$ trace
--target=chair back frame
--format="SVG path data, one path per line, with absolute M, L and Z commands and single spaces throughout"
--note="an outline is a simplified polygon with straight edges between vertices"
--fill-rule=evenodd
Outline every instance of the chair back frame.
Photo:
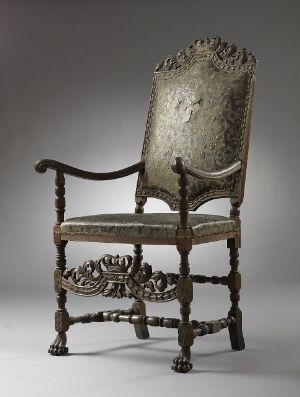
M 175 157 L 182 157 L 189 165 L 213 172 L 231 165 L 235 161 L 240 160 L 242 164 L 240 172 L 218 181 L 202 180 L 189 175 L 189 210 L 195 210 L 204 203 L 212 199 L 228 197 L 242 203 L 244 192 L 254 89 L 256 60 L 252 54 L 244 49 L 238 52 L 237 47 L 218 38 L 197 40 L 185 49 L 159 63 L 155 70 L 141 161 L 145 161 L 145 169 L 139 173 L 136 192 L 136 197 L 152 197 L 165 201 L 173 211 L 179 209 L 178 183 L 176 174 L 170 169 Z

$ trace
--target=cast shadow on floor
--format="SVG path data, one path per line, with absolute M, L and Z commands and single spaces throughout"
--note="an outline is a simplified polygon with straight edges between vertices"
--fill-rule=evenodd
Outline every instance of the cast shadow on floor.
M 191 374 L 208 372 L 215 373 L 241 374 L 256 375 L 266 371 L 266 362 L 268 358 L 263 350 L 248 348 L 243 351 L 234 351 L 230 348 L 230 344 L 228 340 L 228 348 L 217 350 L 213 347 L 213 343 L 209 342 L 212 351 L 208 351 L 207 346 L 205 352 L 201 351 L 201 344 L 196 342 L 192 348 L 192 361 L 194 366 Z M 124 340 L 116 346 L 93 351 L 79 352 L 72 352 L 67 356 L 96 356 L 119 360 L 134 361 L 140 365 L 158 365 L 170 367 L 171 360 L 178 354 L 179 349 L 176 338 L 168 337 L 155 337 L 145 340 L 135 340 L 130 343 Z M 169 346 L 170 342 L 174 342 L 174 348 L 168 348 L 163 346 L 164 344 Z M 268 372 L 274 375 L 273 371 Z M 274 368 L 275 373 L 277 368 Z M 280 372 L 282 375 L 282 368 Z

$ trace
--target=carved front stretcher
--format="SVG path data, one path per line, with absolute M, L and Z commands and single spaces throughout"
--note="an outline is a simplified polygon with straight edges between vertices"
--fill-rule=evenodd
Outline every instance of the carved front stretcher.
M 54 275 L 55 283 L 55 291 L 60 292 L 62 288 L 75 294 L 85 296 L 92 296 L 100 294 L 107 297 L 118 298 L 137 298 L 145 301 L 158 302 L 171 301 L 177 297 L 177 287 L 170 287 L 176 285 L 178 276 L 174 273 L 164 273 L 161 271 L 152 271 L 152 267 L 146 263 L 139 265 L 134 265 L 132 257 L 128 255 L 120 257 L 107 254 L 95 261 L 91 260 L 86 262 L 80 267 L 71 269 L 67 269 L 63 272 L 57 270 Z
M 192 369 L 191 350 L 195 337 L 216 333 L 228 327 L 232 350 L 243 350 L 245 346 L 242 329 L 242 313 L 239 306 L 241 279 L 239 271 L 239 252 L 241 237 L 240 207 L 243 201 L 253 97 L 256 61 L 253 55 L 245 50 L 238 51 L 236 47 L 218 38 L 196 41 L 173 57 L 169 57 L 157 66 L 154 77 L 141 161 L 119 171 L 103 173 L 85 171 L 53 160 L 42 160 L 35 165 L 36 172 L 43 173 L 48 169 L 56 170 L 55 189 L 56 223 L 54 227 L 54 241 L 57 251 L 54 284 L 57 295 L 57 309 L 55 315 L 56 338 L 48 350 L 53 355 L 63 355 L 68 353 L 66 333 L 71 325 L 78 323 L 103 322 L 127 322 L 133 325 L 137 338 L 144 339 L 149 337 L 148 326 L 171 328 L 177 329 L 180 351 L 172 363 L 172 370 L 185 373 Z M 64 220 L 65 206 L 65 175 L 98 181 L 121 178 L 138 172 L 136 200 L 135 214 L 106 214 L 90 215 Z M 227 286 L 230 292 L 231 307 L 225 318 L 209 321 L 199 321 L 190 319 L 194 283 L 202 284 L 209 283 Z M 230 270 L 227 276 L 208 276 L 190 273 L 189 254 L 194 245 L 212 242 L 226 239 L 230 257 Z M 85 241 L 132 244 L 134 255 L 116 256 L 105 254 L 100 259 L 87 261 L 81 267 L 66 267 L 65 248 L 69 241 Z M 101 311 L 72 317 L 66 309 L 66 292 L 84 296 L 100 295 L 113 298 L 130 298 L 134 300 L 132 307 L 126 310 Z M 164 273 L 143 262 L 142 244 L 176 246 L 180 258 L 178 273 Z M 178 299 L 180 318 L 167 318 L 147 315 L 145 302 L 167 302 Z M 199 214 L 189 214 L 205 202 L 218 198 L 229 198 L 231 203 L 230 216 Z M 148 197 L 164 200 L 175 213 L 155 214 L 144 214 L 144 207 Z
M 81 266 L 63 271 L 57 269 L 54 273 L 54 287 L 56 292 L 60 293 L 62 289 L 81 296 L 94 296 L 100 294 L 106 297 L 118 298 L 119 299 L 124 297 L 140 299 L 144 301 L 155 302 L 165 302 L 173 300 L 177 298 L 177 281 L 179 277 L 179 273 L 165 273 L 161 271 L 152 271 L 152 266 L 147 263 L 137 266 L 133 266 L 133 259 L 130 255 L 122 256 L 105 254 L 100 259 L 95 261 L 91 260 L 87 261 Z M 207 283 L 228 285 L 228 276 L 219 277 L 217 276 L 189 275 L 194 283 Z
M 94 296 L 100 294 L 106 297 L 110 297 L 119 299 L 124 297 L 153 302 L 166 302 L 178 298 L 178 290 L 177 285 L 180 274 L 172 273 L 164 273 L 160 271 L 152 271 L 152 267 L 148 263 L 138 264 L 133 264 L 133 257 L 128 255 L 124 256 L 105 254 L 97 261 L 90 260 L 78 267 L 62 271 L 57 269 L 54 273 L 54 285 L 56 292 L 60 293 L 64 290 L 82 296 Z M 85 314 L 77 317 L 58 314 L 56 318 L 57 328 L 66 332 L 70 325 L 80 323 L 103 322 L 107 321 L 118 322 L 127 322 L 134 325 L 139 325 L 179 329 L 181 319 L 141 315 L 134 305 L 130 310 L 114 310 Z M 211 321 L 202 321 L 192 320 L 193 337 L 216 333 L 223 329 L 235 323 L 235 317 L 229 317 Z M 190 275 L 192 282 L 228 285 L 228 277 L 196 275 Z

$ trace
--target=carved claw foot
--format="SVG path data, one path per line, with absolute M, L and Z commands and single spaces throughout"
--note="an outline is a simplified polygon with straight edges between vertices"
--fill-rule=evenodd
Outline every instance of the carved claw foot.
M 176 372 L 183 373 L 185 373 L 191 370 L 193 366 L 191 362 L 184 356 L 181 353 L 178 357 L 174 358 L 171 368 Z
M 64 355 L 68 353 L 68 347 L 66 347 L 67 338 L 65 333 L 58 333 L 57 336 L 54 341 L 50 346 L 48 350 L 48 351 L 51 355 L 60 356 Z

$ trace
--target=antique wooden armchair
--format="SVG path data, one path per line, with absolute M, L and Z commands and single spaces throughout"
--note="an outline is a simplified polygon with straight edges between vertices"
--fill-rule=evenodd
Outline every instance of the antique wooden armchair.
M 216 38 L 203 40 L 197 40 L 175 56 L 169 57 L 156 66 L 141 161 L 127 168 L 115 172 L 103 173 L 88 172 L 51 160 L 41 160 L 35 165 L 36 172 L 43 173 L 49 168 L 56 171 L 55 187 L 57 220 L 54 229 L 54 242 L 57 248 L 56 267 L 54 274 L 54 283 L 58 306 L 55 317 L 56 340 L 50 345 L 49 354 L 62 355 L 68 352 L 66 345 L 66 333 L 70 326 L 76 323 L 102 322 L 106 321 L 127 322 L 134 325 L 136 336 L 142 339 L 149 338 L 148 325 L 178 329 L 179 355 L 173 360 L 172 369 L 178 372 L 187 372 L 192 368 L 191 349 L 195 337 L 218 332 L 228 326 L 232 349 L 241 350 L 245 347 L 242 330 L 242 313 L 239 307 L 239 292 L 241 285 L 241 277 L 238 270 L 241 227 L 238 209 L 243 201 L 256 61 L 253 55 L 245 50 L 238 51 L 235 46 Z M 99 181 L 124 177 L 137 172 L 138 176 L 135 213 L 129 214 L 105 214 L 86 216 L 64 220 L 65 204 L 65 174 L 81 178 Z M 193 297 L 193 283 L 207 283 L 227 285 L 230 291 L 231 307 L 227 317 L 214 321 L 198 321 L 190 319 L 190 307 Z M 217 241 L 226 239 L 230 254 L 230 271 L 228 276 L 219 277 L 190 274 L 189 254 L 193 245 Z M 90 260 L 76 268 L 66 268 L 65 248 L 68 241 L 85 241 L 134 244 L 134 255 L 118 257 L 107 254 L 96 260 Z M 67 291 L 84 296 L 101 295 L 118 298 L 127 297 L 135 299 L 130 310 L 103 311 L 75 317 L 69 315 L 65 307 Z M 175 245 L 180 255 L 179 273 L 164 273 L 160 271 L 153 271 L 150 265 L 142 262 L 142 244 Z M 144 301 L 165 302 L 178 298 L 180 306 L 180 318 L 166 318 L 146 315 Z M 201 204 L 216 198 L 230 198 L 231 208 L 229 217 L 188 213 L 199 208 Z M 148 196 L 167 202 L 173 213 L 144 213 L 144 206 Z

